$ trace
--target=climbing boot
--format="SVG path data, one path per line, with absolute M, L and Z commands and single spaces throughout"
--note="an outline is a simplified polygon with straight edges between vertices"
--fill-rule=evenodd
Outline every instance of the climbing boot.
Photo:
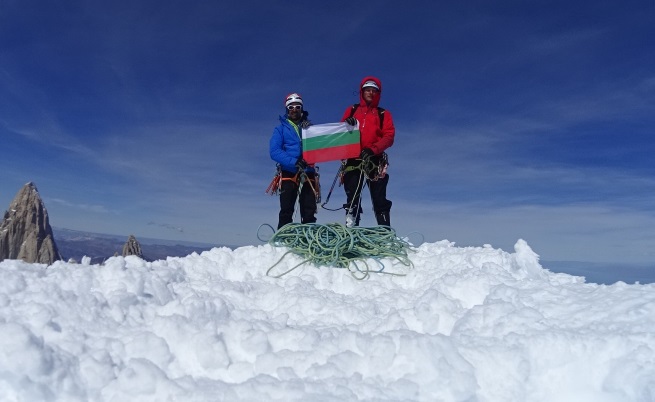
M 388 211 L 386 212 L 380 212 L 375 214 L 376 216 L 377 224 L 381 226 L 390 226 L 390 216 Z
M 356 209 L 346 209 L 346 227 L 350 228 L 351 227 L 359 226 L 359 222 L 360 218 L 361 217 L 356 214 Z

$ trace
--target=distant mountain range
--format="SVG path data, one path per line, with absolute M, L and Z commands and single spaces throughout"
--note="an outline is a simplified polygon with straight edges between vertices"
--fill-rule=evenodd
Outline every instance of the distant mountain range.
M 54 238 L 60 253 L 65 260 L 73 259 L 79 263 L 85 255 L 91 259 L 91 263 L 95 264 L 100 263 L 113 256 L 122 254 L 122 249 L 129 236 L 114 235 L 86 232 L 62 228 L 53 227 Z M 202 243 L 146 238 L 137 238 L 143 252 L 144 259 L 148 261 L 160 260 L 169 257 L 184 257 L 194 252 L 199 253 L 209 250 L 215 247 L 223 247 L 223 245 L 215 245 Z M 235 248 L 231 246 L 224 247 Z

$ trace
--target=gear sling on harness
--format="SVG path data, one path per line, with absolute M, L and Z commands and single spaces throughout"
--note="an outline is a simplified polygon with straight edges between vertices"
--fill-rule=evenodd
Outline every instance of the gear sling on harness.
M 280 164 L 276 164 L 277 171 L 265 192 L 271 195 L 279 195 L 283 181 L 291 181 L 299 187 L 299 192 L 302 184 L 307 183 L 310 187 L 316 198 L 316 203 L 320 203 L 321 199 L 321 193 L 319 169 L 318 166 L 314 166 L 315 174 L 313 178 L 308 176 L 304 171 L 299 171 L 292 177 L 283 177 Z

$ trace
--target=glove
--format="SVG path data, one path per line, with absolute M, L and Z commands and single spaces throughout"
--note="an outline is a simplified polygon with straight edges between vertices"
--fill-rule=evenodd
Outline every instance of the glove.
M 306 129 L 310 127 L 312 124 L 310 120 L 303 120 L 300 125 L 302 129 Z
M 367 159 L 374 155 L 373 151 L 369 148 L 363 148 L 360 154 L 360 158 L 363 159 Z
M 345 121 L 348 125 L 355 126 L 357 122 L 357 120 L 353 117 L 352 116 L 347 118 L 346 117 Z
M 307 162 L 303 159 L 302 158 L 298 158 L 295 165 L 299 170 L 305 170 L 308 166 Z

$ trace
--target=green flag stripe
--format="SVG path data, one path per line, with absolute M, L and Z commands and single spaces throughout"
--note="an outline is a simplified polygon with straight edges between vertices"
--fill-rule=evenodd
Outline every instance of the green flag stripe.
M 333 147 L 355 144 L 359 144 L 359 130 L 333 134 L 303 139 L 303 149 L 309 151 Z

